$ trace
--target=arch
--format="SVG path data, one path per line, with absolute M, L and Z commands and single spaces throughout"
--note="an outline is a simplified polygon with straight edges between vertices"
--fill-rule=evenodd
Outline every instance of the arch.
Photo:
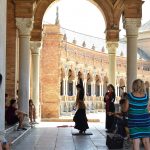
M 74 70 L 70 69 L 68 71 L 68 80 L 70 81 L 74 80 L 75 76 L 73 71 Z
M 100 96 L 100 85 L 101 79 L 99 75 L 96 75 L 95 78 L 95 94 L 97 97 Z
M 78 79 L 79 78 L 81 78 L 83 80 L 84 79 L 84 75 L 82 71 L 81 70 L 77 72 Z
M 107 76 L 104 76 L 103 81 L 104 84 L 108 84 L 109 81 Z
M 96 75 L 95 78 L 95 83 L 98 84 L 101 82 L 101 79 L 99 75 Z
M 46 10 L 49 6 L 50 5 L 55 2 L 57 1 L 55 0 L 39 0 L 37 3 L 34 13 L 34 18 L 33 16 L 34 20 L 33 27 L 31 35 L 31 41 L 41 41 L 42 26 L 42 22 L 44 14 Z M 93 4 L 100 10 L 103 15 L 105 21 L 106 27 L 107 29 L 111 28 L 112 25 L 114 21 L 113 22 L 114 15 L 113 17 L 114 9 L 112 6 L 112 3 L 106 0 L 107 1 L 92 0 L 88 0 Z M 120 10 L 119 8 L 117 12 Z
M 93 81 L 92 76 L 90 73 L 87 73 L 87 83 L 91 83 Z

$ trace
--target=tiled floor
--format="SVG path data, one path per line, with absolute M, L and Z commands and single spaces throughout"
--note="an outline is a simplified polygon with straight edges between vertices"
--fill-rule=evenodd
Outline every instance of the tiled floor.
M 74 124 L 73 122 L 63 122 L 59 123 L 49 122 L 43 122 L 31 129 L 31 133 L 29 134 L 17 144 L 13 147 L 13 150 L 108 150 L 107 146 L 106 145 L 106 133 L 104 127 L 104 122 L 103 118 L 104 118 L 102 114 L 101 120 L 103 120 L 102 123 L 89 123 L 89 127 L 91 127 L 85 132 L 90 132 L 93 134 L 91 135 L 77 135 L 75 136 L 71 134 L 79 131 L 73 128 Z M 128 149 L 130 148 L 125 148 Z
M 78 130 L 77 130 L 72 127 L 74 124 L 75 123 L 52 123 L 48 122 L 50 123 L 41 123 L 34 128 L 32 129 L 31 133 L 27 136 L 19 143 L 15 146 L 14 145 L 13 150 L 105 150 L 107 149 L 106 145 L 105 136 L 106 135 L 103 124 L 97 123 L 89 123 L 90 129 L 87 130 L 87 132 L 90 132 L 94 135 L 75 135 L 77 136 L 72 135 L 72 132 L 78 132 Z M 63 127 L 63 125 L 68 125 L 68 127 Z

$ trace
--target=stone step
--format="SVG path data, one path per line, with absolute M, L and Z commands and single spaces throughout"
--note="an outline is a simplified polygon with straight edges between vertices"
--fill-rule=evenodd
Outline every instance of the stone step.
M 21 140 L 28 134 L 30 133 L 31 129 L 30 125 L 29 127 L 25 127 L 28 129 L 26 130 L 17 131 L 18 124 L 16 124 L 14 125 L 6 128 L 8 129 L 4 130 L 6 131 L 6 134 L 5 135 L 8 142 L 11 143 L 11 148 Z

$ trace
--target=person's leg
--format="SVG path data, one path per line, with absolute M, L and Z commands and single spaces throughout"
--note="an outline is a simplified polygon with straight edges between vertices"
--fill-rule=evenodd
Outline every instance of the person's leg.
M 33 114 L 33 111 L 31 105 L 29 108 L 29 117 L 31 124 L 33 121 L 33 116 L 32 118 Z
M 18 128 L 22 128 L 23 126 L 24 114 L 20 113 L 18 116 L 19 124 Z
M 33 112 L 33 121 L 36 122 L 36 111 L 34 107 Z
M 0 150 L 2 150 L 2 143 L 0 141 Z
M 8 143 L 4 144 L 3 145 L 3 150 L 10 150 L 10 147 Z
M 125 125 L 124 120 L 120 118 L 118 118 L 118 125 L 117 123 L 118 127 L 118 133 L 119 131 L 118 135 L 119 133 L 122 137 L 126 137 L 127 136 L 126 131 L 125 127 L 126 129 Z
M 142 141 L 144 145 L 144 149 L 146 150 L 150 150 L 150 143 L 149 138 L 142 138 Z
M 140 139 L 133 139 L 133 150 L 140 150 Z
M 114 117 L 114 121 L 112 125 L 110 130 L 111 132 L 115 132 L 116 131 L 117 123 L 117 117 Z

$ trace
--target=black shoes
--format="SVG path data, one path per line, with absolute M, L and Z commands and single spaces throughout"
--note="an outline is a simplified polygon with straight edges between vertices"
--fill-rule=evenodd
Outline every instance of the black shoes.
M 113 131 L 111 130 L 106 130 L 107 133 L 113 133 Z
M 79 133 L 81 134 L 85 133 L 85 130 L 80 130 Z
M 20 131 L 27 130 L 27 129 L 23 127 L 23 128 L 18 127 L 17 130 L 18 131 Z

